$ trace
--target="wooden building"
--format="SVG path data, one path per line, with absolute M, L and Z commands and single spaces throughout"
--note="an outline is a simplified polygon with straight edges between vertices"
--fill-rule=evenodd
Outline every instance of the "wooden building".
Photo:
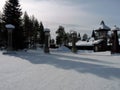
M 95 52 L 100 51 L 107 51 L 108 50 L 108 46 L 107 43 L 108 45 L 108 40 L 109 36 L 108 33 L 110 30 L 110 28 L 106 25 L 105 25 L 104 21 L 101 21 L 100 26 L 98 29 L 94 30 L 95 34 L 95 38 L 94 36 L 95 40 L 99 40 L 99 42 L 98 43 L 94 43 L 94 50 Z

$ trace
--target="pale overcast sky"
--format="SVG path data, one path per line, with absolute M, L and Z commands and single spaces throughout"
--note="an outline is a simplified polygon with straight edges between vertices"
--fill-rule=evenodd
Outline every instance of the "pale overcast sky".
M 46 27 L 53 29 L 57 29 L 59 25 L 61 25 L 65 26 L 66 29 L 73 29 L 80 32 L 92 32 L 93 29 L 97 29 L 96 28 L 99 24 L 101 20 L 104 20 L 107 25 L 111 27 L 112 27 L 115 25 L 119 26 L 120 28 L 120 9 L 119 11 L 120 5 L 120 0 L 19 0 L 21 5 L 22 11 L 27 11 L 29 15 L 33 15 L 45 24 Z M 0 0 L 0 9 L 1 11 L 4 5 L 6 0 Z

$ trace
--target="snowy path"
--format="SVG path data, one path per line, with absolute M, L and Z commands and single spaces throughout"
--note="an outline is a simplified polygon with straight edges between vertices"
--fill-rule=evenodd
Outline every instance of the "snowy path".
M 100 53 L 86 52 L 81 52 L 77 54 L 73 54 L 70 52 L 53 51 L 49 54 L 45 54 L 40 50 L 34 51 L 30 50 L 32 51 L 24 52 L 17 52 L 16 54 L 10 55 L 3 55 L 1 51 L 0 54 L 0 90 L 119 90 L 120 86 L 120 55 L 115 55 L 111 56 L 109 52 Z

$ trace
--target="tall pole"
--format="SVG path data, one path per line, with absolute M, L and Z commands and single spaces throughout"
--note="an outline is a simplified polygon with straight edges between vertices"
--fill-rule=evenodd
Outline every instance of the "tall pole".
M 7 28 L 8 34 L 8 42 L 7 51 L 12 51 L 13 50 L 12 39 L 12 35 L 13 29 L 16 27 L 11 24 L 7 24 L 5 27 Z
M 11 51 L 13 49 L 12 46 L 12 29 L 10 30 L 8 30 L 8 51 Z
M 119 43 L 118 39 L 117 30 L 114 30 L 112 36 L 112 43 L 111 50 L 111 54 L 118 53 L 120 53 L 119 47 Z
M 45 38 L 44 51 L 45 53 L 49 53 L 50 52 L 49 49 L 49 43 L 50 31 L 49 29 L 46 29 L 44 30 L 45 34 Z
M 111 36 L 112 45 L 111 48 L 111 54 L 118 53 L 120 53 L 120 52 L 119 48 L 120 50 L 119 46 L 118 33 L 116 32 L 120 31 L 120 29 L 118 27 L 114 26 L 114 29 L 111 31 L 113 32 Z
M 72 52 L 75 53 L 77 52 L 76 43 L 77 34 L 74 30 L 72 33 L 71 31 L 72 39 Z

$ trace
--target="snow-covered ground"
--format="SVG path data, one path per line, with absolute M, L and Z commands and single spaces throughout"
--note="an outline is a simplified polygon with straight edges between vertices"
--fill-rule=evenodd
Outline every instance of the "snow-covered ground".
M 110 52 L 103 52 L 95 53 L 91 51 L 80 51 L 76 54 L 74 54 L 69 51 L 62 49 L 55 50 L 51 50 L 50 54 L 44 54 L 42 49 L 37 49 L 36 51 L 34 50 L 30 50 L 26 52 L 24 51 L 19 51 L 15 53 L 7 55 L 2 55 L 3 51 L 0 51 L 0 90 L 120 90 L 120 55 L 111 55 Z

